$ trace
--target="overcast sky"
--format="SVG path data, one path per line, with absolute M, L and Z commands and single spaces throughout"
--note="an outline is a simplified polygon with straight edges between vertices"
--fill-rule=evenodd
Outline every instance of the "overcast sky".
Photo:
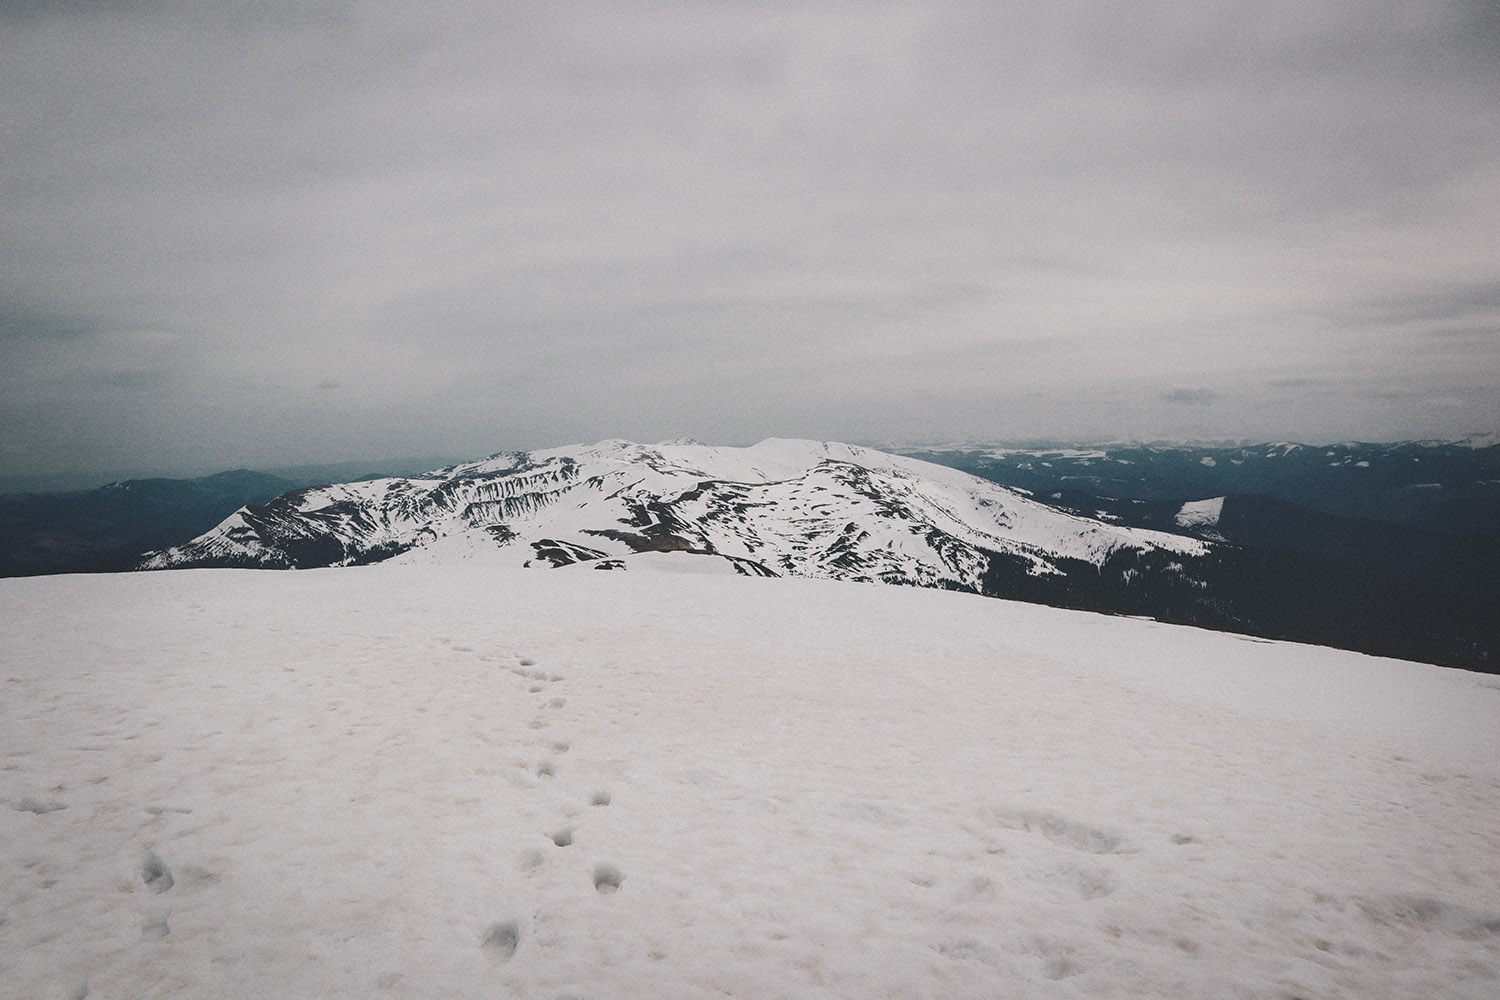
M 1500 430 L 1500 11 L 1495 0 L 896 2 L 337 3 L 318 0 L 9 0 L 0 3 L 0 475 L 72 471 L 170 473 L 420 454 L 462 457 L 612 437 L 746 443 L 771 435 L 870 442 L 1111 438 L 1404 439 Z

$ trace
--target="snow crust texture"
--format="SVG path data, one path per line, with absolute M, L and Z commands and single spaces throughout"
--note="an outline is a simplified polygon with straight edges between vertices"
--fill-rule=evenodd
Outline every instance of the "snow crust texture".
M 388 565 L 274 575 L 227 570 L 0 580 L 0 733 L 0 990 L 6 997 L 666 997 L 1014 997 L 1495 998 L 1500 987 L 1500 684 L 1485 675 L 937 591 L 786 580 Z

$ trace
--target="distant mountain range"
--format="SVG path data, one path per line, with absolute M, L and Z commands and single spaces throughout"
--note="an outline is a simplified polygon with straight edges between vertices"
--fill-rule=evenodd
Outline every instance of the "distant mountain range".
M 1392 574 L 1441 589 L 1493 596 L 1500 609 L 1500 444 L 1413 442 L 1396 444 L 1344 444 L 1320 447 L 1284 443 L 1225 447 L 1163 446 L 1114 446 L 1099 448 L 921 450 L 903 453 L 965 471 L 988 480 L 1029 491 L 1044 502 L 1119 524 L 1180 532 L 1251 548 L 1287 551 Z M 1219 501 L 1213 519 L 1182 516 L 1183 503 L 1212 499 Z
M 266 472 L 236 470 L 198 478 L 149 478 L 118 481 L 97 488 L 60 491 L 31 491 L 0 495 L 0 577 L 132 569 L 144 552 L 173 545 L 207 531 L 242 505 L 266 502 L 291 489 L 330 482 L 425 472 L 441 462 L 413 459 L 375 463 L 359 462 L 279 468 Z
M 308 568 L 390 560 L 445 563 L 478 560 L 548 568 L 639 569 L 816 577 L 936 587 L 1312 642 L 1490 671 L 1500 646 L 1500 558 L 1500 449 L 1433 444 L 1384 445 L 943 450 L 896 455 L 848 445 L 772 440 L 744 449 L 678 442 L 649 446 L 620 442 L 500 455 L 427 473 L 296 489 L 250 472 L 184 481 L 138 481 L 75 495 L 0 498 L 0 540 L 9 574 L 46 571 L 47 555 L 74 560 L 62 569 L 217 567 Z M 80 566 L 96 538 L 93 564 Z
M 1481 445 L 1478 439 L 1470 443 L 1420 442 L 1318 446 L 1284 443 L 1245 446 L 1139 445 L 1024 449 L 990 448 L 900 449 L 899 453 L 969 471 L 978 476 L 1045 495 L 1058 492 L 1110 498 L 1117 501 L 1166 503 L 1226 495 L 1265 495 L 1324 512 L 1402 524 L 1432 532 L 1495 531 L 1500 525 L 1500 444 Z
M 113 483 L 96 489 L 54 493 L 31 493 L 0 496 L 0 577 L 131 569 L 144 551 L 170 545 L 209 529 L 242 504 L 263 502 L 295 486 L 295 482 L 262 473 L 239 470 L 196 479 L 142 479 Z

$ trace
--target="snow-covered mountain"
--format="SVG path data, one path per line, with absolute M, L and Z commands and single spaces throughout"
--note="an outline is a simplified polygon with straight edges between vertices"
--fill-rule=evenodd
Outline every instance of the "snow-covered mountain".
M 1240 496 L 1222 504 L 1174 502 L 1158 516 L 1142 517 L 1133 506 L 1091 495 L 1069 501 L 938 464 L 850 445 L 774 439 L 744 449 L 683 442 L 642 445 L 620 441 L 501 455 L 416 476 L 295 489 L 263 505 L 247 505 L 195 540 L 145 556 L 136 568 L 312 568 L 375 563 L 651 570 L 864 581 L 949 589 L 1057 606 L 1141 616 L 1484 670 L 1492 669 L 1500 638 L 1481 587 L 1469 593 L 1436 590 L 1280 545 L 1281 535 L 1267 535 L 1269 546 L 1246 541 Z
M 602 570 L 637 566 L 909 584 L 984 593 L 1004 591 L 998 581 L 1016 576 L 1062 577 L 1081 563 L 1095 569 L 1122 551 L 1202 556 L 1210 543 L 1163 532 L 1113 525 L 1044 505 L 1019 492 L 946 467 L 844 444 L 772 439 L 745 449 L 676 442 L 648 446 L 620 441 L 500 455 L 415 478 L 382 479 L 292 491 L 263 506 L 246 506 L 196 540 L 147 556 L 141 568 L 214 567 L 304 568 L 386 561 L 455 563 L 464 559 L 534 567 L 585 564 Z

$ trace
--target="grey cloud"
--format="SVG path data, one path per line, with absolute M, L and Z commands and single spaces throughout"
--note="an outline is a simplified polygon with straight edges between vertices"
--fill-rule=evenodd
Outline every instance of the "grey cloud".
M 1479 342 L 1500 338 L 1500 319 L 1495 322 L 1486 324 L 1447 326 L 1436 327 L 1427 332 L 1435 339 L 1440 340 L 1470 341 Z
M 1494 72 L 1493 4 L 1149 2 L 1114 8 L 1068 3 L 476 4 L 143 2 L 12 4 L 0 58 L 0 228 L 6 231 L 0 301 L 27 303 L 3 329 L 16 370 L 72 407 L 74 426 L 102 419 L 85 387 L 165 372 L 171 391 L 112 384 L 139 439 L 170 437 L 187 398 L 206 451 L 294 441 L 387 455 L 399 435 L 422 453 L 480 452 L 576 435 L 752 438 L 760 433 L 897 437 L 905 424 L 972 438 L 1124 427 L 1129 433 L 1312 436 L 1327 422 L 1403 427 L 1411 398 L 1362 408 L 1397 370 L 1446 399 L 1450 385 L 1500 379 L 1500 350 L 1481 336 L 1423 356 L 1408 333 L 1486 327 L 1495 313 L 1500 79 Z M 1272 406 L 1298 378 L 1328 385 L 1329 409 Z M 1184 399 L 1159 387 L 1232 384 L 1236 398 Z M 1467 412 L 1443 420 L 1480 419 L 1479 390 L 1466 388 Z M 347 457 L 299 452 L 285 461 Z
M 1491 0 L 1464 0 L 1455 5 L 1453 20 L 1453 35 L 1458 42 L 1467 43 L 1465 51 L 1475 57 L 1493 62 L 1500 61 L 1500 5 Z
M 1177 387 L 1162 394 L 1160 398 L 1164 401 L 1173 404 L 1193 406 L 1209 406 L 1220 400 L 1220 394 L 1211 390 L 1203 388 Z
M 160 391 L 168 391 L 175 382 L 175 376 L 170 370 L 159 368 L 112 369 L 101 373 L 96 377 L 98 384 L 108 389 L 115 389 L 136 392 L 145 390 Z
M 9 21 L 21 24 L 27 24 L 53 18 L 84 17 L 112 14 L 151 6 L 156 0 L 4 0 L 0 5 L 0 22 Z
M 22 343 L 72 341 L 88 336 L 97 326 L 97 322 L 74 317 L 52 314 L 45 310 L 29 308 L 23 305 L 0 303 L 0 343 Z
M 1416 323 L 1443 323 L 1489 316 L 1500 323 L 1500 280 L 1466 283 L 1454 283 L 1442 288 L 1406 292 L 1402 294 L 1376 296 L 1358 304 L 1356 314 L 1349 322 L 1364 324 L 1401 325 Z

